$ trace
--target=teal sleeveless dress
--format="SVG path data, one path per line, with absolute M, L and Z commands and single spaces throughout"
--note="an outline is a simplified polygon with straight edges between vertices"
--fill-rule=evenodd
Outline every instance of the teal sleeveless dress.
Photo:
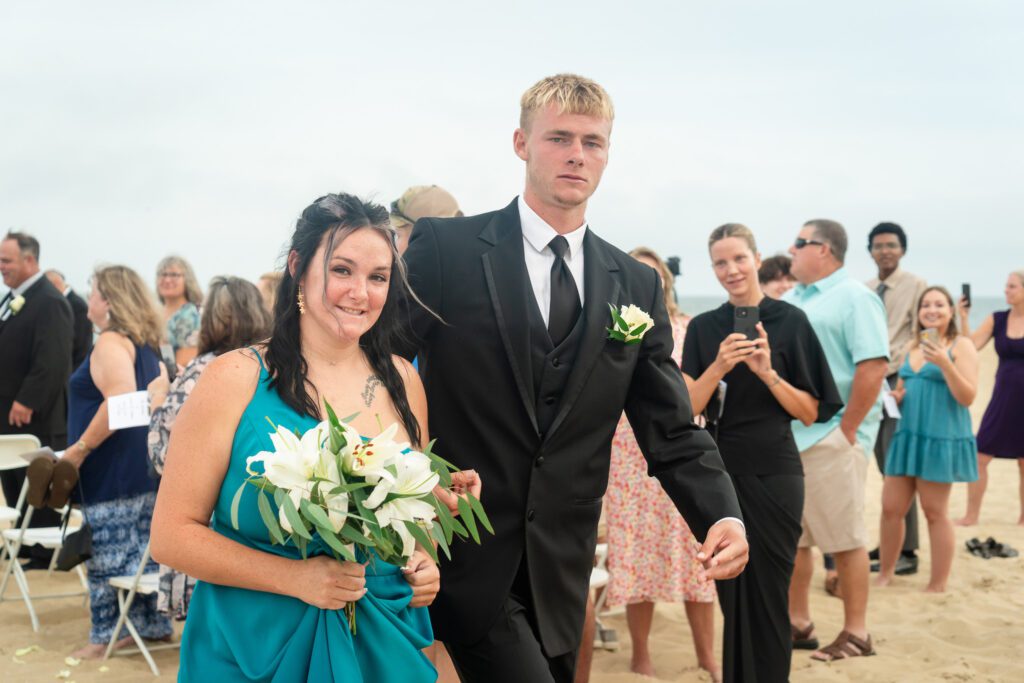
M 263 681 L 279 683 L 344 681 L 354 683 L 402 683 L 436 681 L 437 672 L 421 650 L 434 641 L 427 608 L 409 608 L 412 592 L 399 567 L 376 560 L 366 565 L 367 594 L 356 603 L 356 635 L 351 634 L 344 610 L 324 610 L 287 596 L 201 582 L 195 588 L 185 625 L 180 656 L 179 681 L 215 681 L 222 683 L 241 681 Z M 230 462 L 215 507 L 211 527 L 218 533 L 244 545 L 281 556 L 300 559 L 302 554 L 292 545 L 272 545 L 257 508 L 256 489 L 249 485 L 242 496 L 238 513 L 239 530 L 231 527 L 231 501 L 246 477 L 246 459 L 260 451 L 272 450 L 267 419 L 303 432 L 317 424 L 316 419 L 295 413 L 269 385 L 269 377 L 261 362 L 260 378 L 255 394 L 243 413 L 233 440 Z M 310 543 L 310 554 L 328 554 L 321 547 L 319 551 Z
M 885 475 L 914 477 L 938 483 L 966 482 L 975 481 L 978 477 L 976 447 L 969 410 L 955 400 L 941 371 L 936 365 L 927 362 L 916 372 L 910 367 L 909 353 L 898 374 L 903 379 L 906 392 L 900 407 L 901 417 L 890 445 L 885 466 Z

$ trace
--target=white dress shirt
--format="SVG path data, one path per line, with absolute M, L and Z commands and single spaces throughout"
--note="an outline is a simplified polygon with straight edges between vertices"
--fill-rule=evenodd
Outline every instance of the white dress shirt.
M 542 219 L 536 212 L 532 210 L 520 194 L 518 198 L 518 205 L 524 242 L 524 253 L 527 270 L 536 301 L 545 324 L 548 325 L 551 293 L 551 269 L 556 257 L 548 245 L 559 233 Z M 588 226 L 586 221 L 571 232 L 564 234 L 569 246 L 565 260 L 574 279 L 579 293 L 581 306 L 584 300 L 584 284 L 583 280 L 584 266 L 583 242 Z M 716 524 L 726 521 L 735 521 L 745 529 L 743 522 L 737 518 L 727 517 L 719 520 Z
M 40 271 L 23 281 L 18 287 L 9 290 L 6 296 L 0 298 L 2 305 L 0 305 L 0 319 L 5 320 L 10 317 L 11 310 L 9 310 L 10 304 L 14 299 L 20 296 L 44 276 L 44 272 Z
M 548 245 L 559 233 L 534 212 L 520 195 L 518 205 L 524 242 L 524 256 L 530 282 L 542 317 L 546 326 L 549 320 L 551 289 L 551 269 L 557 257 Z M 572 275 L 579 293 L 581 306 L 584 300 L 584 265 L 583 242 L 587 229 L 587 223 L 585 222 L 570 233 L 564 234 L 569 246 L 565 256 L 566 263 Z

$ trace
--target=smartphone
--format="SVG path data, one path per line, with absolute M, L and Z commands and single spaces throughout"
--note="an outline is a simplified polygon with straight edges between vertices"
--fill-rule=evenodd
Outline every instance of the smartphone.
M 746 335 L 747 340 L 753 341 L 759 339 L 759 334 L 756 328 L 759 321 L 759 309 L 755 306 L 740 306 L 735 308 L 734 313 L 734 332 L 741 333 Z
M 967 307 L 971 307 L 971 285 L 968 283 L 962 283 L 961 288 L 962 292 L 962 296 L 964 300 Z
M 939 334 L 937 329 L 932 328 L 921 329 L 920 335 L 920 339 L 922 342 L 927 341 L 933 345 L 938 346 L 939 344 Z
M 169 344 L 160 344 L 160 350 L 162 359 L 167 369 L 168 377 L 169 382 L 173 382 L 176 377 L 177 369 L 177 365 L 172 346 Z

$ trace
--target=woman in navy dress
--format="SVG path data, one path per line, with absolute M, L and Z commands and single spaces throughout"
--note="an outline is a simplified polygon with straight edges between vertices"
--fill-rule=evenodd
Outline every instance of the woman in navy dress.
M 988 480 L 987 467 L 993 458 L 1016 459 L 1020 470 L 1020 489 L 1021 511 L 1017 524 L 1024 525 L 1024 422 L 1021 418 L 1021 407 L 1024 403 L 1024 269 L 1010 273 L 1003 292 L 1010 309 L 993 313 L 971 334 L 967 325 L 968 303 L 961 300 L 961 316 L 966 334 L 972 337 L 977 349 L 983 348 L 993 338 L 999 361 L 993 392 L 977 435 L 978 461 L 978 480 L 968 485 L 968 501 L 966 514 L 955 523 L 964 527 L 977 524 Z

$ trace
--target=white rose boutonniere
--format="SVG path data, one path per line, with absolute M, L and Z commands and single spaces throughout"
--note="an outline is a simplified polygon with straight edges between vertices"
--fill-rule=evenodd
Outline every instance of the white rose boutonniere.
M 23 295 L 19 295 L 12 300 L 9 305 L 12 315 L 15 315 L 20 312 L 25 303 L 25 299 Z
M 612 327 L 606 329 L 609 334 L 608 338 L 622 342 L 628 345 L 639 344 L 644 336 L 654 325 L 654 321 L 647 312 L 634 305 L 624 305 L 618 310 L 609 303 L 613 323 Z

